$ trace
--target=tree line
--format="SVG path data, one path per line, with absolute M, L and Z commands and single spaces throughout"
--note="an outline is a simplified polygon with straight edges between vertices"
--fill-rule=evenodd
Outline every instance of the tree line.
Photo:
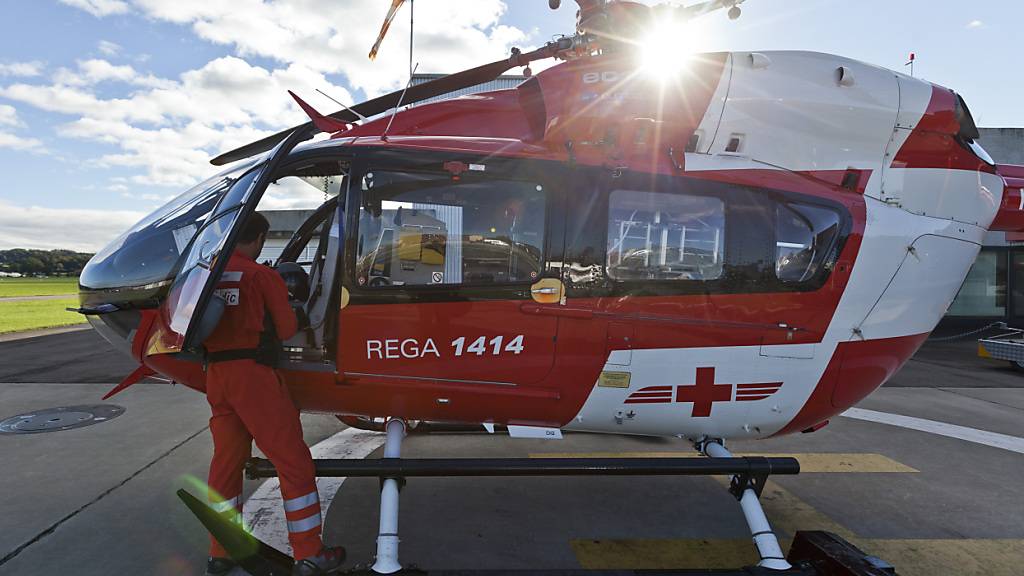
M 78 276 L 93 254 L 83 253 L 66 250 L 55 250 L 11 249 L 9 250 L 0 250 L 0 272 L 19 273 L 24 275 L 71 276 Z

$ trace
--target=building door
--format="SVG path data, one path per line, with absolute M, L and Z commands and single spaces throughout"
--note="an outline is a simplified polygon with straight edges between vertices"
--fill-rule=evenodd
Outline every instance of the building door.
M 1010 270 L 1008 275 L 1008 280 L 1004 286 L 1010 301 L 1010 310 L 1008 321 L 1010 326 L 1015 327 L 1024 327 L 1024 249 L 1016 248 L 1010 250 Z

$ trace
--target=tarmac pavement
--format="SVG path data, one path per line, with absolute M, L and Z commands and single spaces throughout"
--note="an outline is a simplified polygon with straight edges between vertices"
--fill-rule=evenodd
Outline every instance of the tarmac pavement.
M 211 454 L 206 398 L 184 387 L 144 382 L 112 399 L 127 412 L 107 423 L 56 433 L 0 436 L 0 453 L 5 472 L 0 478 L 0 574 L 50 573 L 99 574 L 202 574 L 207 537 L 173 492 L 182 485 L 197 493 Z M 840 417 L 818 433 L 729 445 L 736 452 L 810 454 L 799 477 L 773 477 L 762 499 L 768 516 L 784 541 L 797 529 L 830 529 L 897 565 L 900 574 L 1024 574 L 1024 503 L 1016 479 L 1024 473 L 1024 455 L 934 434 Z M 402 493 L 401 559 L 428 568 L 589 568 L 736 566 L 752 560 L 753 551 L 740 509 L 717 478 L 454 478 L 412 479 Z M 886 386 L 861 403 L 860 408 L 917 417 L 1024 437 L 1024 376 L 1004 365 L 974 358 L 973 343 L 930 343 Z M 0 419 L 40 408 L 93 403 L 135 366 L 89 330 L 0 343 Z M 403 457 L 640 455 L 691 452 L 683 441 L 569 433 L 563 441 L 527 440 L 481 434 L 410 435 L 403 446 Z M 325 539 L 348 546 L 352 563 L 372 561 L 377 523 L 377 479 L 349 479 L 341 485 L 326 517 Z M 331 416 L 303 415 L 307 443 L 315 445 L 345 428 Z M 247 496 L 259 484 L 247 481 Z

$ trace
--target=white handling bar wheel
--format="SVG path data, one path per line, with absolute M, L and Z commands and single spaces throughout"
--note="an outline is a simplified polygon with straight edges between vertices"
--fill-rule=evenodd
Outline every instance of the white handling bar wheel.
M 381 490 L 379 531 L 377 541 L 376 561 L 372 567 L 373 571 L 380 574 L 392 574 L 399 571 L 403 568 L 398 560 L 399 539 L 398 534 L 399 506 L 399 491 L 398 480 L 392 478 L 384 479 Z M 405 422 L 399 419 L 390 419 L 386 425 L 386 437 L 384 458 L 400 458 L 401 443 L 406 431 Z
M 757 566 L 777 570 L 787 570 L 791 568 L 765 515 L 756 493 L 752 488 L 748 488 L 743 492 L 740 502 L 741 507 L 753 537 L 753 541 L 761 559 Z M 703 443 L 704 453 L 710 457 L 729 458 L 734 457 L 720 442 L 708 440 Z

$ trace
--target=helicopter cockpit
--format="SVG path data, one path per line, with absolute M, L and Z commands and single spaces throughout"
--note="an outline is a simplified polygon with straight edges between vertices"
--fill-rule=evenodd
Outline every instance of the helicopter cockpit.
M 102 250 L 88 263 L 80 278 L 81 311 L 108 341 L 127 352 L 142 310 L 156 308 L 167 296 L 175 277 L 198 243 L 210 242 L 205 237 L 224 226 L 216 226 L 239 200 L 262 169 L 258 166 L 266 158 L 258 158 L 235 166 L 199 184 L 175 198 L 139 222 Z M 272 231 L 258 262 L 273 264 L 287 281 L 293 309 L 309 318 L 308 327 L 283 344 L 287 358 L 323 361 L 329 348 L 329 309 L 343 238 L 338 196 L 346 187 L 347 161 L 335 158 L 330 161 L 301 161 L 279 169 L 256 208 L 272 221 Z
M 326 359 L 332 333 L 330 329 L 333 321 L 328 311 L 333 297 L 332 289 L 340 273 L 340 255 L 344 238 L 344 192 L 347 186 L 348 162 L 332 161 L 312 161 L 287 167 L 273 180 L 257 207 L 271 222 L 273 228 L 258 261 L 271 263 L 286 282 L 293 309 L 308 319 L 307 325 L 283 344 L 287 357 L 297 361 L 322 361 Z M 288 236 L 287 242 L 282 246 L 280 236 Z M 296 215 L 305 216 L 302 220 L 291 219 Z

